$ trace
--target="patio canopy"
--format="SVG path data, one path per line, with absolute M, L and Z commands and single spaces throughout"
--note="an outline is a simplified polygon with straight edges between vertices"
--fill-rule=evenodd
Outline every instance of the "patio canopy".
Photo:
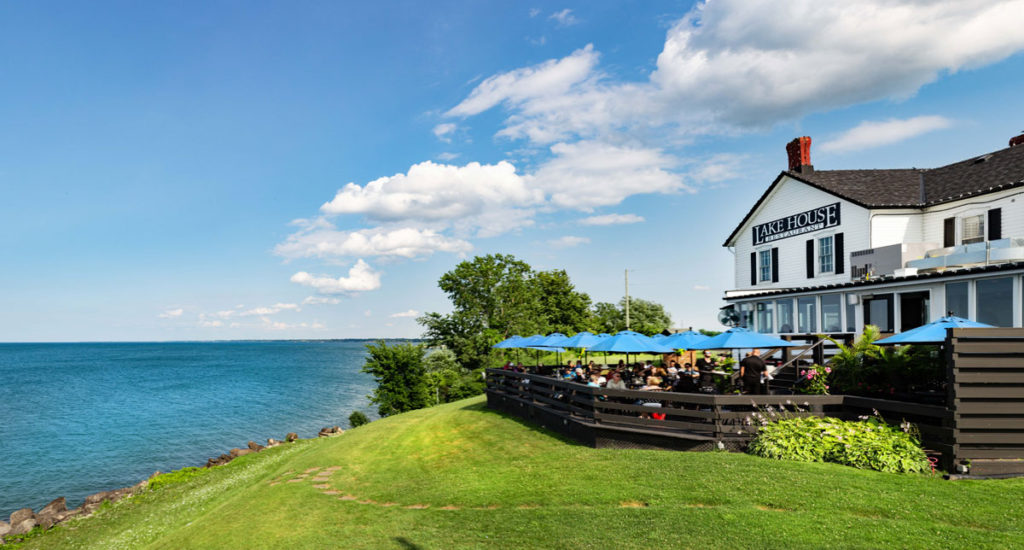
M 735 327 L 695 345 L 691 349 L 707 350 L 720 349 L 754 349 L 798 346 L 799 344 L 764 334 L 753 332 L 741 327 Z
M 588 349 L 600 342 L 605 338 L 609 337 L 607 334 L 603 335 L 595 335 L 589 332 L 580 332 L 573 336 L 568 338 L 566 342 L 561 345 L 570 348 Z
M 604 339 L 600 342 L 591 347 L 589 351 L 598 352 L 627 353 L 672 353 L 676 350 L 663 345 L 657 341 L 639 333 L 631 331 L 621 331 L 612 336 Z
M 954 316 L 946 316 L 925 325 L 873 342 L 877 345 L 918 344 L 941 344 L 945 342 L 947 328 L 989 328 L 993 326 Z
M 694 349 L 694 346 L 703 342 L 711 338 L 693 330 L 673 334 L 659 341 L 660 344 L 676 349 Z

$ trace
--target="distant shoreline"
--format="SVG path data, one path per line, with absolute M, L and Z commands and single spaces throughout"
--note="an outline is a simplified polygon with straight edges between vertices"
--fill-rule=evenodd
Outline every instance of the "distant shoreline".
M 264 343 L 287 342 L 308 343 L 327 342 L 375 342 L 381 340 L 389 341 L 420 342 L 423 338 L 377 337 L 369 338 L 333 338 L 311 339 L 227 339 L 205 340 L 148 340 L 130 341 L 116 340 L 76 341 L 0 341 L 0 345 L 29 345 L 42 344 L 63 345 L 86 344 L 178 344 L 231 343 Z

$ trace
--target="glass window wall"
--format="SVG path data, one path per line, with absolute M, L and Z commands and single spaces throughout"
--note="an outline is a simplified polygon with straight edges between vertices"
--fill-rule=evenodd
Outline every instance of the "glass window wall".
M 773 302 L 758 302 L 756 305 L 756 322 L 757 332 L 764 333 L 774 333 L 773 320 Z
M 776 309 L 778 316 L 779 333 L 793 333 L 793 299 L 776 300 Z
M 1013 327 L 1013 309 L 1012 304 L 1013 278 L 981 279 L 976 281 L 976 321 L 1000 327 Z
M 947 283 L 945 286 L 945 299 L 946 301 L 944 314 L 950 314 L 964 318 L 969 318 L 968 303 L 968 282 L 964 281 L 962 282 Z
M 856 299 L 856 295 L 852 294 L 845 295 L 846 301 L 846 332 L 856 332 L 856 305 L 853 303 Z
M 816 297 L 804 297 L 798 298 L 797 308 L 798 312 L 798 329 L 800 333 L 813 333 L 817 332 L 816 321 L 817 321 L 816 304 Z
M 828 333 L 839 332 L 842 330 L 841 315 L 842 295 L 838 294 L 829 294 L 821 296 L 822 331 Z

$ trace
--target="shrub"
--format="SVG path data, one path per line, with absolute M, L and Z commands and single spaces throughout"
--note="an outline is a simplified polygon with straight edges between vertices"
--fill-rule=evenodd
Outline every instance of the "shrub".
M 148 486 L 152 491 L 166 486 L 182 483 L 205 474 L 211 470 L 207 468 L 190 467 L 186 467 L 176 471 L 162 474 L 161 474 L 149 480 Z
M 350 414 L 348 418 L 349 422 L 351 428 L 356 428 L 360 426 L 364 425 L 370 422 L 370 421 L 366 415 L 360 411 L 355 411 Z
M 828 417 L 795 417 L 769 421 L 762 415 L 757 415 L 763 424 L 758 435 L 748 447 L 748 453 L 767 458 L 811 462 L 829 462 L 865 469 L 896 473 L 921 473 L 930 471 L 930 465 L 912 426 L 905 422 L 899 427 L 888 425 L 879 416 L 867 417 L 861 422 L 839 420 Z
M 828 376 L 833 370 L 829 367 L 823 367 L 819 365 L 813 365 L 809 368 L 800 370 L 798 379 L 793 389 L 798 393 L 814 395 L 828 395 L 830 387 L 828 383 Z

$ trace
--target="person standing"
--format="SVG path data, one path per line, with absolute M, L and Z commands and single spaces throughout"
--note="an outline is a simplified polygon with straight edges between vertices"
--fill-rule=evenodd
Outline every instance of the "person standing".
M 760 356 L 759 350 L 754 349 L 749 356 L 745 357 L 740 363 L 740 375 L 743 382 L 743 394 L 763 394 L 762 378 L 767 369 L 766 364 Z

